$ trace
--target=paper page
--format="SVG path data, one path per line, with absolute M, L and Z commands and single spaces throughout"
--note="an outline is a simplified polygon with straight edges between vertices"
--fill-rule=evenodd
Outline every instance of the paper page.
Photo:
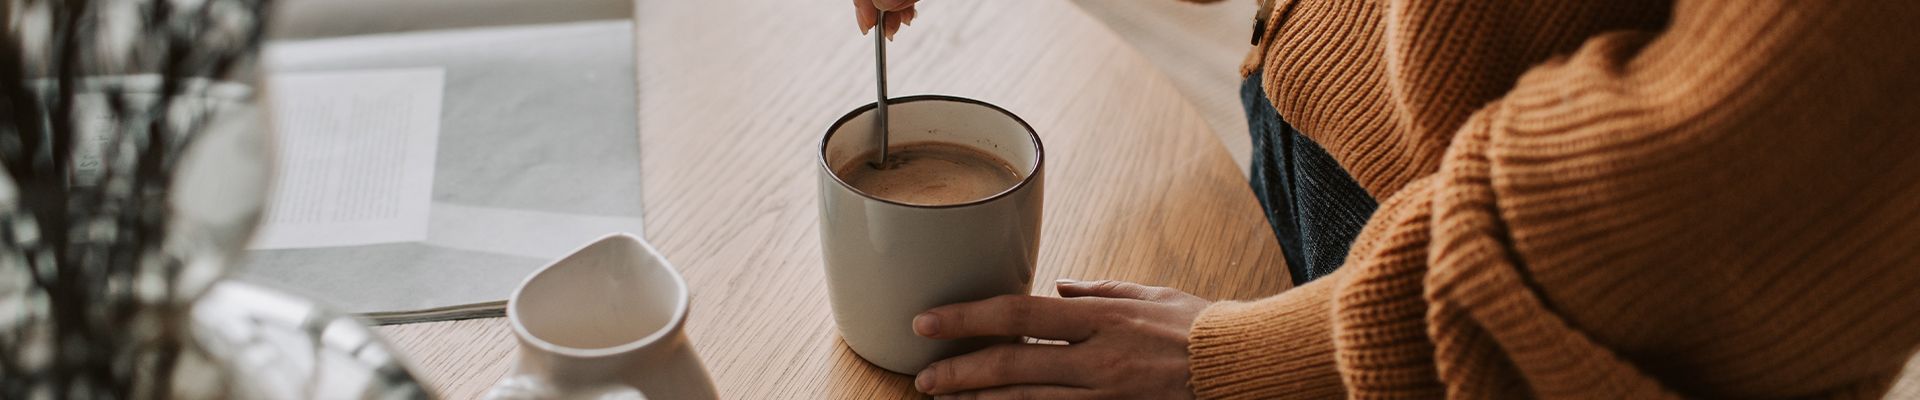
M 609 232 L 643 233 L 643 209 L 632 22 L 623 20 L 383 34 L 269 43 L 263 52 L 267 67 L 277 75 L 431 67 L 444 69 L 438 141 L 425 241 L 330 247 L 253 250 L 243 262 L 242 279 L 308 295 L 338 310 L 366 315 L 380 323 L 499 315 L 501 303 L 530 272 Z
M 281 74 L 272 78 L 269 84 L 280 161 L 268 207 L 260 232 L 250 246 L 254 249 L 311 248 L 422 241 L 427 238 L 443 87 L 443 69 L 419 68 Z

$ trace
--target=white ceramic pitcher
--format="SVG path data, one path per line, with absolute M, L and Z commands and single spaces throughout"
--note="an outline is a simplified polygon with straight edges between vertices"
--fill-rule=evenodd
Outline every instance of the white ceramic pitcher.
M 519 342 L 519 359 L 513 370 L 486 395 L 491 399 L 712 399 L 717 397 L 711 380 L 682 330 L 689 310 L 690 292 L 684 280 L 652 246 L 631 234 L 619 233 L 602 238 L 534 272 L 514 291 L 506 311 Z

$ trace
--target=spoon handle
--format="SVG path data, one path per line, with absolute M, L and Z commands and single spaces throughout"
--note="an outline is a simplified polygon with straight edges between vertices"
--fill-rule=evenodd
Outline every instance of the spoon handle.
M 888 106 L 885 39 L 886 20 L 887 14 L 884 10 L 878 14 L 878 30 L 872 35 L 875 47 L 877 100 L 876 117 L 876 129 L 879 142 L 878 159 L 873 161 L 873 165 L 877 168 L 884 168 L 887 164 L 888 139 L 890 126 L 888 122 Z

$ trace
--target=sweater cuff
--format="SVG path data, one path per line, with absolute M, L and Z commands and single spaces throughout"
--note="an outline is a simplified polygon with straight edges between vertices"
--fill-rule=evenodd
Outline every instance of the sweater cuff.
M 1319 399 L 1345 397 L 1345 390 L 1337 369 L 1330 325 L 1331 307 L 1330 299 L 1340 272 L 1266 299 L 1250 302 L 1219 302 L 1205 309 L 1195 321 L 1190 334 L 1190 386 L 1198 399 L 1271 399 L 1290 398 Z

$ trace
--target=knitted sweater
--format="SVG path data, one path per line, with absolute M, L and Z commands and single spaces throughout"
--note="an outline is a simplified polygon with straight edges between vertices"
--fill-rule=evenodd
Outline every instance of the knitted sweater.
M 1876 397 L 1920 345 L 1920 3 L 1908 0 L 1471 0 L 1280 0 L 1253 60 L 1280 114 L 1324 147 L 1381 203 L 1336 274 L 1261 301 L 1216 303 L 1193 324 L 1190 385 L 1201 398 L 1475 398 Z

